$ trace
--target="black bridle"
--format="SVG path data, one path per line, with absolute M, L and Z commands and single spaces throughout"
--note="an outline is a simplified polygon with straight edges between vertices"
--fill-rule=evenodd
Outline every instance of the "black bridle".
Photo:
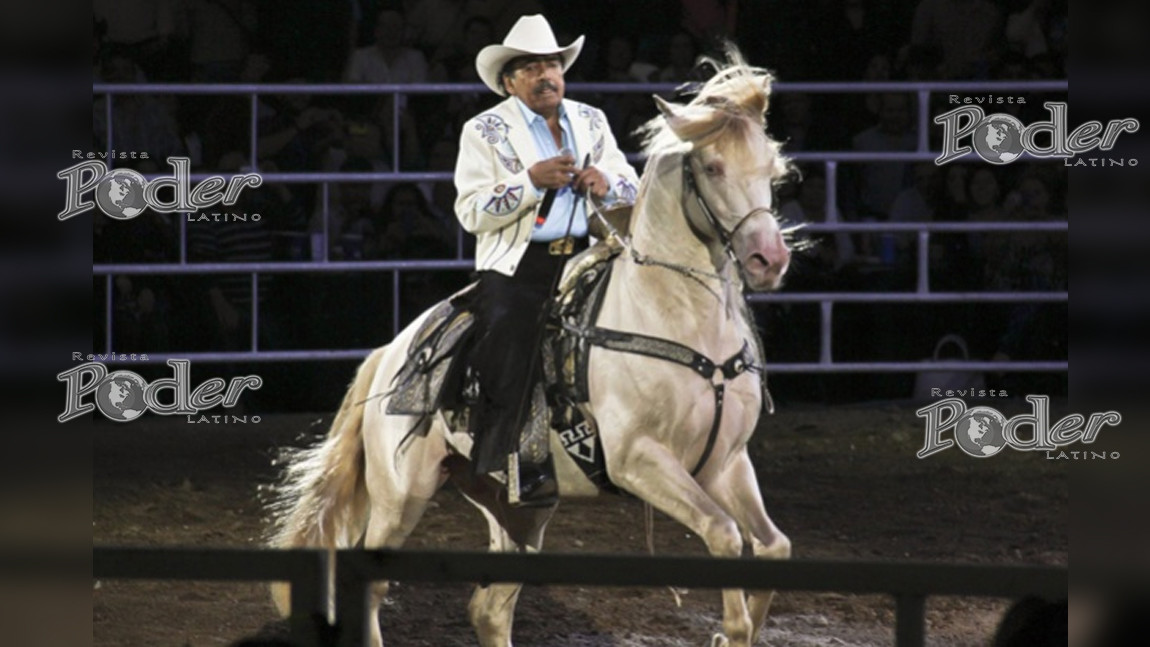
M 753 217 L 763 212 L 774 215 L 774 210 L 768 207 L 759 206 L 753 208 L 747 213 L 729 230 L 725 229 L 699 189 L 694 170 L 691 164 L 692 154 L 683 154 L 682 168 L 684 188 L 682 194 L 682 199 L 685 203 L 687 192 L 693 193 L 701 211 L 710 226 L 728 258 L 735 264 L 741 279 L 746 282 L 745 271 L 733 248 L 733 238 L 744 225 Z M 684 216 L 688 213 L 684 202 L 683 206 Z

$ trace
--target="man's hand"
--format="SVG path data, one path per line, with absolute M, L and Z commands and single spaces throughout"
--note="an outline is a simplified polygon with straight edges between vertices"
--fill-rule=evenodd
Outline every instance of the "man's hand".
M 536 189 L 558 189 L 571 183 L 576 176 L 575 159 L 569 155 L 561 155 L 537 162 L 528 171 L 529 176 Z
M 589 190 L 594 198 L 598 199 L 602 199 L 608 194 L 610 187 L 606 176 L 596 168 L 592 166 L 588 166 L 576 174 L 574 181 L 574 188 L 580 195 Z

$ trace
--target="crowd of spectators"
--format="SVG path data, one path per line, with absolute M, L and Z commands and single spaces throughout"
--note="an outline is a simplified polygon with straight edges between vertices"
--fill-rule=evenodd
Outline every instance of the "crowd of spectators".
M 772 69 L 781 81 L 1016 80 L 1065 78 L 1067 11 L 1066 0 L 831 0 L 768 2 L 729 0 L 648 0 L 569 2 L 562 0 L 133 0 L 95 0 L 93 75 L 99 82 L 308 83 L 479 83 L 473 62 L 479 49 L 500 40 L 520 14 L 546 13 L 563 44 L 584 33 L 587 45 L 567 81 L 686 82 L 706 76 L 696 57 L 718 52 L 724 38 L 736 42 L 750 62 Z M 258 223 L 188 223 L 187 261 L 239 259 L 258 249 L 261 260 L 361 260 L 469 257 L 470 237 L 460 233 L 453 214 L 454 190 L 450 182 L 402 183 L 344 182 L 328 186 L 268 183 L 230 211 L 264 216 Z M 500 98 L 487 91 L 461 94 L 260 95 L 256 106 L 258 169 L 264 172 L 345 171 L 452 171 L 461 124 Z M 821 165 L 803 166 L 780 192 L 781 214 L 791 223 L 837 220 L 852 222 L 976 221 L 1065 218 L 1065 175 L 1060 166 L 870 163 L 838 165 L 833 210 L 826 203 L 828 179 Z M 251 103 L 247 95 L 158 95 L 117 95 L 112 114 L 115 150 L 149 152 L 149 159 L 115 162 L 145 172 L 165 172 L 168 155 L 188 156 L 197 172 L 236 172 L 251 165 Z M 913 151 L 919 146 L 917 95 L 904 93 L 832 94 L 781 92 L 773 99 L 768 127 L 789 151 Z M 954 234 L 931 237 L 931 290 L 1027 289 L 1066 290 L 1065 236 Z M 918 249 L 913 235 L 841 234 L 814 236 L 816 244 L 797 258 L 790 285 L 833 290 L 914 289 Z M 239 282 L 141 278 L 117 296 L 116 337 L 149 328 L 138 324 L 141 300 L 151 315 L 207 303 L 214 349 L 239 343 L 227 330 L 251 305 Z M 1035 348 L 1033 329 L 1051 320 L 1046 307 L 1005 309 L 953 308 L 923 335 L 940 335 L 948 325 L 966 333 L 981 356 L 1050 357 L 1051 348 Z M 148 216 L 124 223 L 96 219 L 96 262 L 179 261 L 180 214 Z M 638 149 L 632 130 L 655 113 L 647 94 L 568 94 L 604 108 L 624 150 Z M 403 286 L 405 317 L 467 281 L 463 272 L 433 284 L 412 275 Z M 791 343 L 786 330 L 810 328 L 800 305 L 779 310 L 767 327 L 800 362 L 816 359 L 809 343 Z M 390 304 L 392 284 L 386 275 L 370 274 L 346 297 Z M 260 295 L 273 300 L 278 290 L 331 292 L 324 280 L 282 275 Z M 1042 116 L 1042 96 L 1027 93 L 1027 104 L 995 104 L 995 112 L 1011 112 L 1026 121 Z M 185 335 L 149 332 L 147 338 L 117 340 L 118 348 L 143 343 L 187 348 Z M 107 148 L 106 97 L 94 102 L 93 151 Z M 294 315 L 286 305 L 260 319 L 273 329 Z M 945 111 L 947 96 L 934 92 L 930 115 Z M 379 341 L 365 334 L 340 336 L 350 345 Z M 883 326 L 884 316 L 860 318 L 863 329 Z M 308 347 L 308 335 L 295 334 L 283 344 Z M 1002 326 L 979 326 L 978 316 L 1002 319 Z M 928 133 L 935 149 L 939 133 Z

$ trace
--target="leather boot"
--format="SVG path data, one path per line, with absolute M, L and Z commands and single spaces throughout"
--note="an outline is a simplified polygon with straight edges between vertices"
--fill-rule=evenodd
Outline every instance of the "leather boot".
M 518 507 L 544 507 L 558 504 L 559 494 L 552 457 L 548 456 L 546 460 L 540 463 L 530 463 L 524 462 L 519 464 L 519 483 L 520 489 Z

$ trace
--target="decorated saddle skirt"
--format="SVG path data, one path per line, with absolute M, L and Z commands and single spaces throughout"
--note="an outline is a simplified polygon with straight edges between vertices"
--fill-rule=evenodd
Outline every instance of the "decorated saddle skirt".
M 545 461 L 552 448 L 560 449 L 597 488 L 614 489 L 608 479 L 596 425 L 588 410 L 587 368 L 590 344 L 574 332 L 594 325 L 610 274 L 611 262 L 618 250 L 593 247 L 571 260 L 571 269 L 551 307 L 542 352 L 544 381 L 533 386 L 530 411 L 520 439 L 520 461 Z M 479 400 L 478 383 L 468 365 L 474 320 L 471 310 L 475 293 L 474 283 L 436 306 L 421 325 L 408 351 L 407 361 L 394 378 L 386 410 L 387 414 L 425 416 L 441 413 L 454 434 L 467 429 L 471 407 Z

